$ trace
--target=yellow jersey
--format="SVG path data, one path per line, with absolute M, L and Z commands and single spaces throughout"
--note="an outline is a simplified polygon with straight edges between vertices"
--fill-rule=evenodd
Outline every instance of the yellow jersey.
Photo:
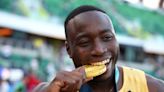
M 145 73 L 144 72 L 140 70 L 127 67 L 123 67 L 123 83 L 122 88 L 118 91 L 121 92 L 149 92 L 148 89 L 146 78 Z

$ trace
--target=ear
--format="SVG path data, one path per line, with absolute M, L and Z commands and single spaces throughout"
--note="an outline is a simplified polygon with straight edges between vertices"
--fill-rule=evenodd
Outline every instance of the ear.
M 72 58 L 72 54 L 70 48 L 70 47 L 67 41 L 65 41 L 65 44 L 67 52 L 68 53 L 70 58 Z

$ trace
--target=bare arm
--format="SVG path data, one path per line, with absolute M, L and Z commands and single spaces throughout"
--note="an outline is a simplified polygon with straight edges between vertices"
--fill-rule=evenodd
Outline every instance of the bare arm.
M 163 92 L 164 90 L 164 81 L 161 80 L 156 78 L 149 75 L 147 75 L 146 78 L 147 78 L 147 82 L 149 90 L 149 92 Z
M 44 83 L 40 83 L 37 87 L 34 88 L 33 92 L 45 92 L 45 90 L 49 84 L 48 82 L 42 82 Z
M 158 91 L 159 92 L 163 92 L 164 90 L 164 81 L 159 80 L 158 82 L 159 84 L 158 88 L 159 86 Z

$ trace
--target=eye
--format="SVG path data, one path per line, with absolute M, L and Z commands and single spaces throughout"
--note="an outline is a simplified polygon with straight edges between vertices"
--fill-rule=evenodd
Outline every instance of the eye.
M 90 43 L 88 39 L 81 39 L 80 41 L 79 39 L 78 45 L 81 47 L 85 47 L 89 46 Z
M 112 40 L 113 36 L 111 35 L 104 35 L 102 38 L 103 41 L 108 41 Z

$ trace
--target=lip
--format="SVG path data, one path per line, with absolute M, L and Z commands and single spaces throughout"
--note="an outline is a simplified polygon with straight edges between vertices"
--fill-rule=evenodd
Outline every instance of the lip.
M 102 64 L 108 65 L 111 61 L 111 57 L 97 62 L 91 63 L 89 64 L 92 65 L 104 65 Z
M 110 70 L 112 67 L 112 63 L 113 63 L 111 59 L 110 62 L 106 64 L 105 64 L 107 68 L 108 66 Z

